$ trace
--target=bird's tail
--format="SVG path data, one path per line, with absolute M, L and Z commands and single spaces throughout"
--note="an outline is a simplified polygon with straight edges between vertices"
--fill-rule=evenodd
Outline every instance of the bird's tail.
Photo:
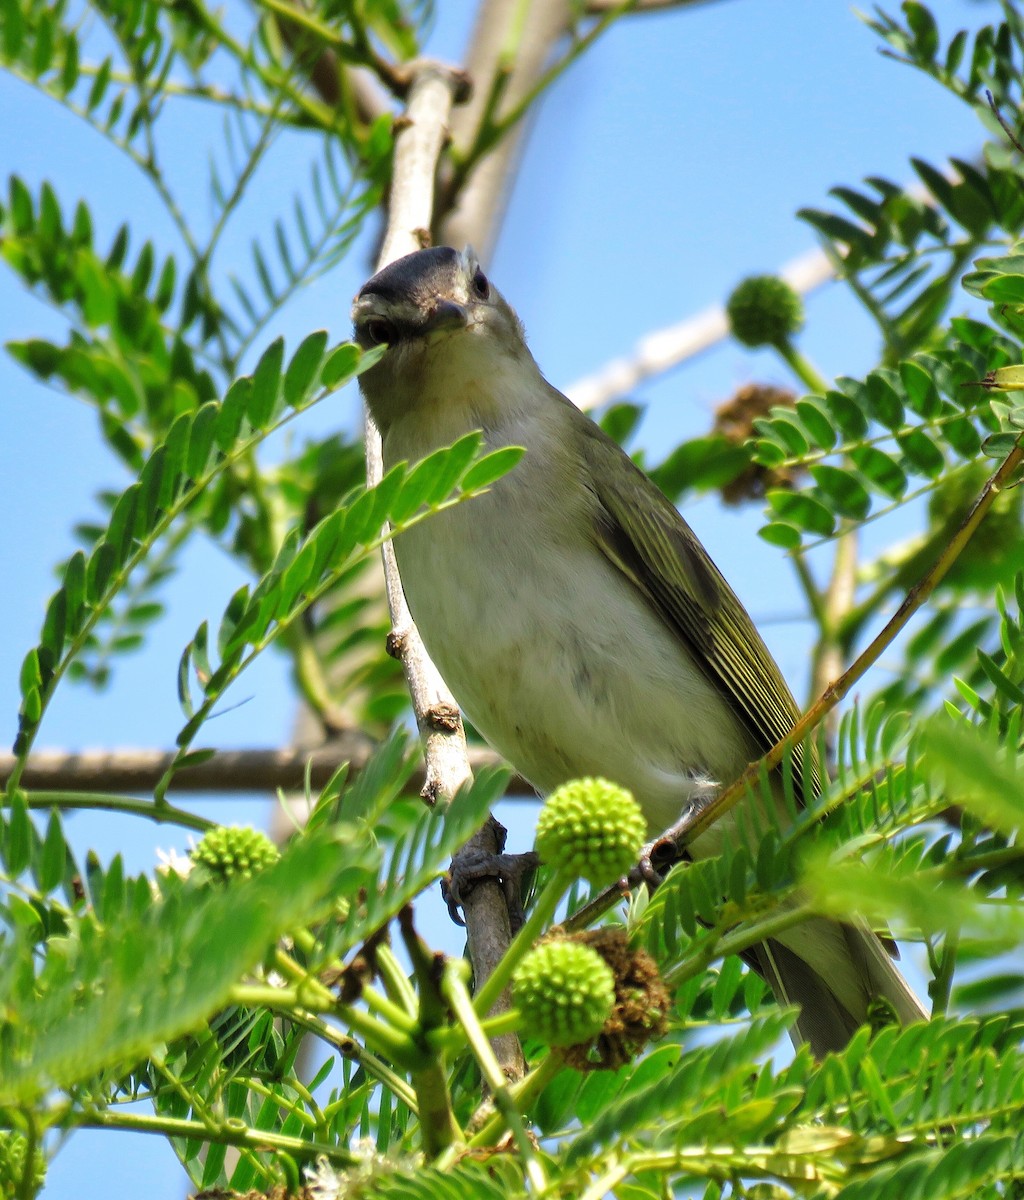
M 890 1020 L 906 1025 L 929 1016 L 892 959 L 885 942 L 864 924 L 813 918 L 758 946 L 755 953 L 758 966 L 780 1004 L 798 1005 L 801 1011 L 792 1032 L 795 1045 L 806 1041 L 817 1059 L 829 1052 L 843 1050 L 862 1023 Z

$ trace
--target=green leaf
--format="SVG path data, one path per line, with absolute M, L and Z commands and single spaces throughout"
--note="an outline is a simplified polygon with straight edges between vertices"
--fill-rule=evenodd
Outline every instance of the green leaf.
M 514 468 L 525 453 L 525 448 L 516 446 L 508 446 L 488 454 L 471 467 L 462 480 L 461 489 L 464 493 L 469 494 L 481 491 Z
M 901 428 L 904 423 L 904 409 L 895 384 L 895 376 L 890 372 L 882 370 L 874 370 L 867 376 L 867 400 L 872 416 L 882 424 L 893 430 Z
M 892 457 L 874 446 L 867 445 L 854 448 L 851 452 L 851 458 L 861 473 L 882 493 L 892 499 L 899 499 L 906 490 L 908 482 L 905 472 Z
M 216 401 L 210 401 L 203 405 L 193 418 L 186 459 L 186 470 L 190 478 L 198 481 L 206 472 L 211 454 L 220 407 Z
M 867 491 L 854 476 L 849 472 L 827 464 L 810 465 L 810 473 L 835 512 L 839 515 L 860 521 L 867 516 L 871 507 L 871 500 Z
M 66 593 L 61 589 L 53 594 L 47 608 L 40 640 L 41 647 L 49 652 L 54 662 L 59 661 L 64 648 L 66 632 Z
M 981 439 L 975 427 L 970 420 L 962 417 L 947 421 L 943 427 L 946 440 L 963 458 L 968 459 L 974 458 L 981 451 Z
M 115 547 L 107 540 L 103 540 L 89 558 L 86 580 L 87 595 L 90 604 L 95 605 L 105 595 L 112 576 L 118 565 L 118 556 Z
M 930 478 L 939 478 L 946 466 L 944 457 L 928 435 L 921 428 L 911 428 L 897 435 L 897 440 L 909 464 L 920 473 Z
M 364 369 L 380 359 L 383 350 L 370 352 L 366 355 L 362 354 L 358 346 L 353 343 L 343 343 L 330 353 L 321 371 L 321 382 L 327 389 L 336 389 L 355 375 L 358 368 Z
M 837 433 L 823 400 L 810 396 L 796 402 L 796 412 L 804 427 L 819 449 L 830 450 L 835 446 L 838 440 Z
M 252 385 L 247 407 L 247 416 L 254 429 L 262 430 L 270 423 L 278 403 L 284 350 L 284 338 L 277 338 L 263 353 L 252 376 Z
M 85 586 L 86 562 L 84 553 L 79 550 L 72 555 L 65 568 L 62 587 L 65 594 L 67 628 L 73 636 L 80 627 L 85 600 Z
M 449 498 L 456 485 L 479 450 L 481 443 L 480 435 L 475 432 L 461 438 L 445 451 L 443 455 L 428 473 L 431 483 L 423 501 L 431 506 L 440 504 Z M 408 478 L 408 482 L 406 486 L 410 487 L 415 471 Z
M 323 360 L 328 334 L 324 329 L 311 334 L 304 339 L 289 363 L 284 377 L 284 398 L 287 405 L 297 408 L 306 400 L 316 383 L 320 365 Z
M 600 416 L 599 423 L 602 429 L 611 437 L 621 445 L 627 441 L 636 428 L 643 415 L 644 409 L 639 405 L 628 402 L 619 402 L 609 406 Z
M 219 448 L 226 453 L 232 449 L 238 439 L 243 418 L 249 406 L 252 384 L 251 377 L 241 377 L 233 382 L 227 392 L 216 416 L 214 437 Z
M 796 550 L 801 544 L 801 535 L 799 531 L 794 525 L 784 522 L 772 522 L 762 527 L 758 532 L 760 536 L 766 543 L 788 550 Z
M 849 397 L 837 390 L 829 390 L 825 397 L 825 403 L 846 440 L 855 441 L 867 436 L 869 429 L 869 423 L 863 410 Z
M 22 793 L 16 791 L 9 799 L 10 813 L 7 823 L 5 843 L 0 844 L 3 854 L 3 858 L 9 877 L 15 878 L 27 868 L 32 857 L 33 835 L 34 831 L 27 807 Z
M 811 533 L 823 536 L 831 536 L 835 530 L 835 517 L 823 504 L 806 494 L 778 489 L 772 489 L 767 494 L 766 499 L 773 514 L 784 522 Z
M 14 947 L 0 949 L 0 1000 L 9 1032 L 0 1045 L 0 1105 L 33 1104 L 55 1087 L 67 1089 L 108 1069 L 126 1069 L 161 1045 L 197 1027 L 228 1002 L 231 989 L 280 937 L 330 909 L 331 896 L 353 894 L 372 883 L 371 869 L 379 854 L 371 841 L 351 827 L 324 830 L 292 842 L 278 862 L 250 880 L 236 880 L 230 888 L 178 889 L 174 895 L 137 911 L 123 909 L 109 925 L 93 925 L 77 947 L 72 969 L 56 949 L 49 952 L 41 977 L 25 986 L 23 973 L 11 970 Z M 115 905 L 124 885 L 115 878 L 104 885 L 101 903 Z

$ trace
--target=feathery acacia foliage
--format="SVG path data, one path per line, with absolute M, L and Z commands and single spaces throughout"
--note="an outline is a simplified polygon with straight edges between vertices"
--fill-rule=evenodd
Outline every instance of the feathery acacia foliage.
M 108 138 L 150 180 L 178 235 L 166 250 L 135 223 L 99 246 L 86 199 L 62 212 L 57 187 L 10 180 L 1 213 L 0 259 L 68 322 L 65 339 L 23 339 L 7 349 L 30 372 L 87 401 L 130 482 L 100 498 L 100 515 L 84 522 L 21 670 L 17 759 L 0 818 L 0 1127 L 26 1139 L 19 1179 L 0 1178 L 0 1194 L 32 1195 L 34 1150 L 79 1127 L 144 1130 L 167 1137 L 196 1188 L 309 1197 L 479 1198 L 846 1197 L 1018 1195 L 1024 1175 L 1024 973 L 1020 971 L 1024 717 L 1024 526 L 1012 478 L 953 562 L 955 532 L 998 464 L 1013 454 L 1023 428 L 1024 156 L 994 115 L 1018 111 L 1024 20 L 1007 0 L 999 23 L 943 41 L 927 8 L 913 0 L 868 22 L 896 57 L 927 74 L 978 113 L 989 139 L 976 160 L 910 164 L 922 187 L 906 188 L 879 177 L 833 189 L 834 207 L 802 212 L 880 332 L 879 363 L 861 379 L 822 380 L 786 338 L 776 348 L 807 394 L 758 413 L 745 444 L 716 434 L 682 444 L 651 472 L 668 494 L 748 483 L 768 509 L 764 536 L 801 566 L 809 545 L 845 539 L 903 505 L 921 521 L 920 535 L 860 564 L 853 603 L 839 614 L 810 593 L 819 634 L 849 662 L 883 614 L 939 562 L 948 567 L 904 646 L 896 677 L 821 733 L 821 792 L 797 800 L 792 756 L 749 786 L 772 801 L 746 810 L 719 856 L 675 867 L 651 897 L 642 891 L 595 933 L 632 965 L 615 1003 L 659 1010 L 669 1034 L 622 1066 L 607 1030 L 578 1056 L 540 1045 L 515 1012 L 492 1018 L 469 994 L 463 964 L 433 954 L 415 907 L 503 790 L 504 773 L 484 771 L 441 813 L 406 797 L 413 754 L 401 736 L 384 740 L 367 766 L 306 791 L 311 818 L 265 869 L 220 885 L 204 872 L 128 876 L 121 859 L 75 861 L 60 809 L 91 804 L 201 831 L 208 823 L 168 799 L 175 774 L 215 752 L 196 745 L 232 682 L 272 644 L 291 656 L 299 692 L 329 730 L 340 706 L 374 732 L 404 712 L 391 660 L 366 654 L 383 627 L 360 572 L 388 522 L 395 534 L 449 505 L 469 502 L 516 462 L 515 450 L 483 457 L 473 436 L 364 488 L 361 447 L 338 435 L 301 445 L 271 468 L 261 446 L 376 360 L 313 331 L 289 354 L 263 331 L 297 290 L 336 264 L 386 193 L 392 144 L 391 115 L 366 115 L 342 69 L 334 105 L 306 85 L 320 56 L 373 71 L 399 93 L 430 6 L 388 2 L 298 7 L 265 0 L 243 33 L 201 3 L 0 1 L 0 62 Z M 232 597 L 210 597 L 211 616 L 181 650 L 175 760 L 148 797 L 42 795 L 20 785 L 53 696 L 75 679 L 101 685 L 162 612 L 162 586 L 186 543 L 199 536 L 230 552 L 250 578 Z M 926 964 L 932 1020 L 901 1031 L 881 1019 L 823 1062 L 775 1054 L 793 1020 L 740 956 L 786 922 L 854 912 L 909 941 Z M 214 109 L 226 132 L 210 173 L 211 211 L 202 230 L 180 208 L 159 151 L 161 114 L 182 101 Z M 308 187 L 266 220 L 243 277 L 220 265 L 224 231 L 249 196 L 276 138 L 316 140 Z M 530 1074 L 506 1088 L 487 1038 L 517 1028 L 524 1040 Z M 527 933 L 549 924 L 568 881 L 543 879 Z M 620 403 L 601 418 L 619 441 L 629 437 L 640 410 Z M 643 949 L 669 991 L 644 993 L 636 963 Z M 507 980 L 530 946 L 517 939 L 497 972 Z M 477 148 L 500 141 L 499 123 L 481 129 Z

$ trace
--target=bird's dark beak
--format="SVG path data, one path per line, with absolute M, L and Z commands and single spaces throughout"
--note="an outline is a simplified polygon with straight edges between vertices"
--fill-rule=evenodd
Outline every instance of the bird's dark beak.
M 430 333 L 463 328 L 469 323 L 469 314 L 466 306 L 444 299 L 439 298 L 423 324 L 422 329 L 424 333 Z

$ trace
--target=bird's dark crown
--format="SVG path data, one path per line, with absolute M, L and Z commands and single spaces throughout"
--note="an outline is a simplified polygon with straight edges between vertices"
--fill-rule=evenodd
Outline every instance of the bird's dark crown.
M 398 259 L 382 269 L 362 286 L 356 300 L 372 295 L 388 303 L 403 302 L 426 308 L 437 295 L 450 295 L 470 265 L 471 251 L 461 254 L 451 247 L 440 246 L 417 251 Z

